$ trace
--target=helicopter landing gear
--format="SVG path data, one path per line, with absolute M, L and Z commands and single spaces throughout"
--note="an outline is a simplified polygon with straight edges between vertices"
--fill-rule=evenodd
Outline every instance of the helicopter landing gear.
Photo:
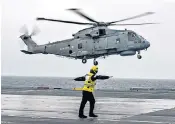
M 87 59 L 82 59 L 82 63 L 85 64 L 87 61 Z
M 140 59 L 143 57 L 140 55 L 140 51 L 138 51 L 137 58 Z
M 142 57 L 139 53 L 137 56 L 138 59 L 141 59 Z
M 95 58 L 94 57 L 93 63 L 94 65 L 98 65 L 98 60 L 97 62 Z
M 82 58 L 82 62 L 84 65 L 87 61 L 86 57 L 84 56 L 83 60 Z

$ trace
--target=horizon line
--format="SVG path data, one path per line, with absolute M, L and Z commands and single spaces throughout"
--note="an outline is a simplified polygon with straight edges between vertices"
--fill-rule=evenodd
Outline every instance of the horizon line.
M 1 75 L 1 77 L 47 77 L 60 78 L 76 78 L 76 75 L 75 77 L 67 76 L 48 76 L 42 75 L 38 76 L 26 75 Z M 133 77 L 135 78 L 127 77 L 120 77 L 122 78 L 118 77 L 112 77 L 112 79 L 147 79 L 160 80 L 175 80 L 175 78 L 139 78 Z

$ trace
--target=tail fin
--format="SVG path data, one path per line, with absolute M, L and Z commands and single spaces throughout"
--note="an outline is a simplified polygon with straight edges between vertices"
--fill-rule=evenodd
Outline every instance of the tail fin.
M 34 47 L 38 46 L 32 39 L 30 35 L 29 35 L 23 34 L 25 35 L 21 35 L 20 37 L 27 46 L 28 50 L 29 51 L 21 50 L 21 51 L 27 54 L 32 54 L 33 50 Z

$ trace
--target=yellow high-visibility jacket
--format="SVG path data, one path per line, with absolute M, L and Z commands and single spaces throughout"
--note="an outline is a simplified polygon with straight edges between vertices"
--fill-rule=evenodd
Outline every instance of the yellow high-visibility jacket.
M 83 89 L 82 90 L 84 91 L 93 92 L 96 84 L 94 80 L 93 82 L 91 78 L 93 75 L 92 73 L 88 73 L 86 77 L 86 78 Z

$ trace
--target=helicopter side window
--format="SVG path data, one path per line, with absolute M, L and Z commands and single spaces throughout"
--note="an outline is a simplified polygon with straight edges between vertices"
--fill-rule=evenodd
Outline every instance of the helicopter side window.
M 106 34 L 106 33 L 105 29 L 99 29 L 99 36 L 107 35 Z
M 120 44 L 120 39 L 118 37 L 116 40 L 117 45 L 119 42 Z
M 82 43 L 79 43 L 78 45 L 78 49 L 82 49 Z

